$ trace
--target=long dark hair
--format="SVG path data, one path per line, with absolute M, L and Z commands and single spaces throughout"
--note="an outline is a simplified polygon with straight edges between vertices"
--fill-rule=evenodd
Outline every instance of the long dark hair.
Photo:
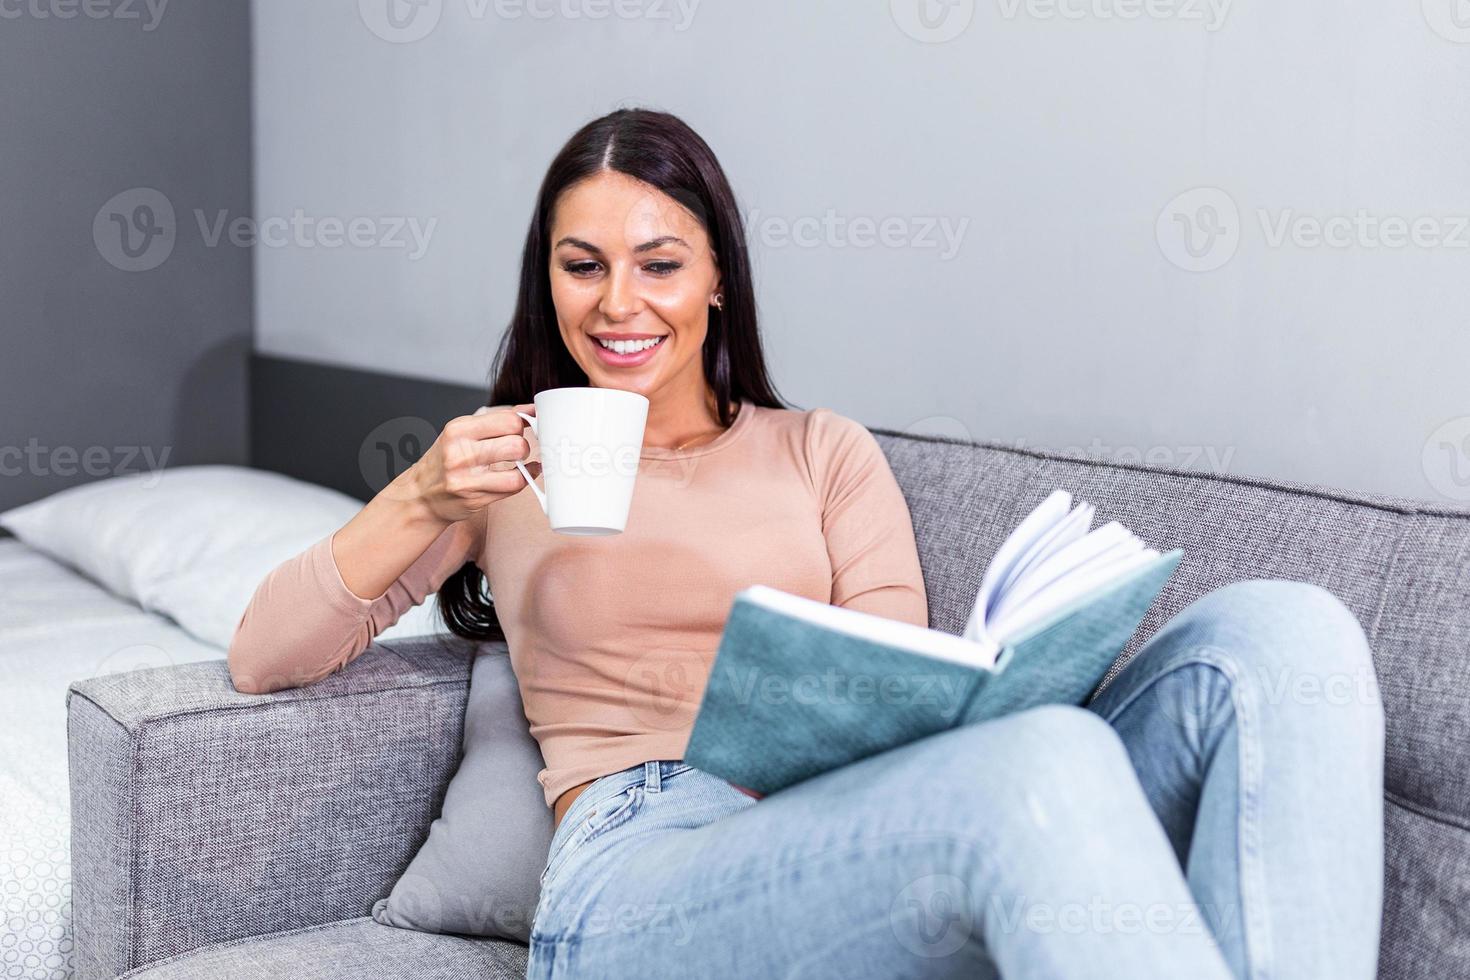
M 601 171 L 615 171 L 655 187 L 690 211 L 707 232 L 721 276 L 724 309 L 711 308 L 703 355 L 704 375 L 716 398 L 721 426 L 732 424 L 732 406 L 742 399 L 769 408 L 787 408 L 769 380 L 759 335 L 753 283 L 742 223 L 728 179 L 708 144 L 678 117 L 664 112 L 637 108 L 616 110 L 585 125 L 570 138 L 551 163 L 541 185 L 525 241 L 516 308 L 491 366 L 493 380 L 486 406 L 530 403 L 535 393 L 552 387 L 587 386 L 590 380 L 570 354 L 560 336 L 548 278 L 550 221 L 558 196 L 570 186 Z M 483 591 L 484 573 L 469 561 L 445 580 L 438 592 L 437 607 L 448 629 L 457 636 L 478 641 L 505 639 L 491 598 Z

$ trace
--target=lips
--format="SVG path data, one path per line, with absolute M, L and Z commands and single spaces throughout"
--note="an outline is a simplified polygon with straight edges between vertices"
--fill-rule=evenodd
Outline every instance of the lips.
M 624 368 L 640 366 L 651 360 L 668 342 L 667 335 L 610 333 L 593 336 L 589 334 L 589 342 L 592 346 L 596 355 L 603 364 L 612 367 Z M 627 354 L 620 354 L 606 348 L 599 342 L 599 338 L 609 340 L 641 340 L 661 338 L 660 342 L 647 349 Z

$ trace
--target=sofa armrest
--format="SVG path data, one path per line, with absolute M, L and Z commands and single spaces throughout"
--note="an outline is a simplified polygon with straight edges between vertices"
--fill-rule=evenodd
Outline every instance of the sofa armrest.
M 459 760 L 470 667 L 475 656 L 505 644 L 477 644 L 451 636 L 377 643 L 342 670 L 311 686 L 255 696 L 235 692 L 224 660 L 115 674 L 73 683 L 67 693 L 72 842 L 72 903 L 78 980 L 114 977 L 130 969 L 210 943 L 364 916 L 387 894 L 425 839 Z

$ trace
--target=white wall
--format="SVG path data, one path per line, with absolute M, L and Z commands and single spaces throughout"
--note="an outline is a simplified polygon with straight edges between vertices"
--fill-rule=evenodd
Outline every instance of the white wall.
M 1456 0 L 1411 3 L 1239 0 L 926 0 L 939 26 L 925 30 L 912 0 L 858 3 L 827 0 L 525 0 L 329 0 L 255 0 L 256 216 L 409 217 L 431 233 L 422 256 L 405 231 L 406 248 L 257 248 L 257 348 L 269 353 L 480 385 L 513 304 L 518 257 L 535 190 L 553 153 L 582 122 L 620 105 L 648 105 L 679 113 L 716 148 L 749 214 L 765 333 L 779 389 L 802 407 L 826 405 L 873 426 L 925 429 L 1011 443 L 1095 452 L 1440 500 L 1470 499 L 1470 333 L 1465 324 L 1470 287 L 1470 33 L 1451 18 Z M 1363 211 L 1342 247 L 1272 239 L 1284 215 L 1301 237 L 1310 223 Z M 772 222 L 822 221 L 829 210 L 844 223 L 796 245 Z M 1421 222 L 1416 243 L 1386 247 L 1376 221 Z M 845 223 L 891 219 L 893 244 L 866 244 Z M 957 252 L 924 233 L 930 218 L 959 235 Z M 1196 259 L 1185 249 L 1176 210 L 1193 222 Z M 390 2 L 408 21 L 407 34 L 385 19 Z

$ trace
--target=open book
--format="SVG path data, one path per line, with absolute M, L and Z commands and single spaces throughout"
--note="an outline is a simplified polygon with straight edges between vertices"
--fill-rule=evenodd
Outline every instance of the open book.
M 827 770 L 946 729 L 993 718 L 1042 703 L 1083 703 L 1128 641 L 1184 553 L 1179 548 L 1160 555 L 1114 520 L 1092 529 L 1094 507 L 1056 489 L 1001 544 L 982 577 L 974 607 L 960 636 L 813 600 L 757 584 L 736 594 L 683 760 L 758 794 L 769 793 Z

